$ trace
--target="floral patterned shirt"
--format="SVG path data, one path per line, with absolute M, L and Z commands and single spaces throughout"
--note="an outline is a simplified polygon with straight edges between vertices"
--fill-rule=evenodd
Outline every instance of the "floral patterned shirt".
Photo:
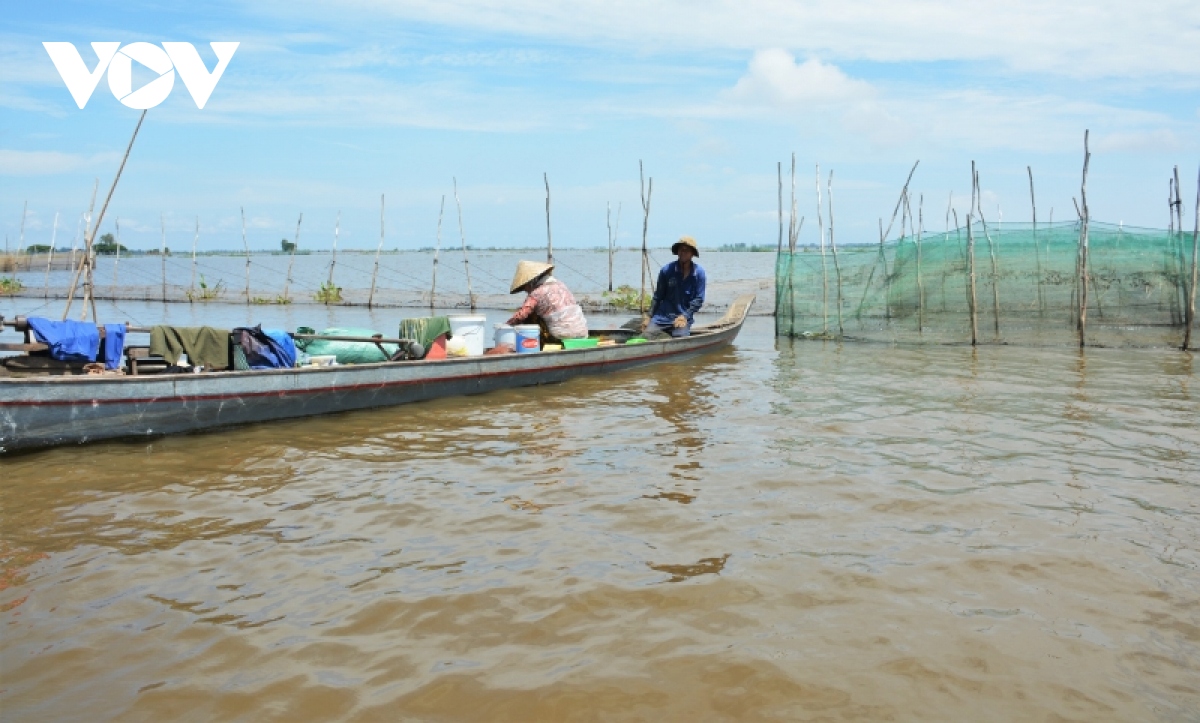
M 560 339 L 586 338 L 588 334 L 586 321 L 581 308 L 577 303 L 567 286 L 550 275 L 531 291 L 522 305 L 506 323 L 511 324 L 525 323 L 533 317 L 538 317 L 545 323 L 550 334 Z

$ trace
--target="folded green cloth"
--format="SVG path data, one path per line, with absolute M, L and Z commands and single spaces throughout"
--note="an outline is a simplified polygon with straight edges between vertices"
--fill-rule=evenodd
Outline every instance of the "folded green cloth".
M 174 365 L 178 362 L 180 355 L 186 353 L 191 364 L 214 370 L 228 369 L 231 349 L 230 331 L 208 327 L 179 327 L 159 325 L 151 328 L 150 354 L 162 356 L 169 364 Z
M 410 318 L 402 320 L 399 327 L 399 338 L 406 339 L 411 339 L 418 342 L 427 349 L 439 336 L 450 333 L 450 325 L 449 318 L 445 316 Z

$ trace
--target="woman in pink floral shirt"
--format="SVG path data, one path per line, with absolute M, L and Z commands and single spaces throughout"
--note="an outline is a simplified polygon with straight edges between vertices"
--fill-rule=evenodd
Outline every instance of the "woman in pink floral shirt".
M 566 285 L 550 275 L 554 265 L 521 260 L 514 277 L 510 293 L 525 290 L 528 294 L 526 300 L 506 323 L 510 324 L 537 323 L 543 328 L 543 335 L 555 340 L 584 338 L 588 336 L 587 324 L 581 308 Z

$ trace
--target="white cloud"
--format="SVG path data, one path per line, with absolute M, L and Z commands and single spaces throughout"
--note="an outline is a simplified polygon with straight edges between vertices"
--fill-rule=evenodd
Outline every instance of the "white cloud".
M 875 96 L 875 89 L 867 82 L 850 78 L 838 68 L 814 58 L 798 64 L 792 54 L 783 49 L 769 49 L 756 52 L 750 62 L 747 72 L 725 96 L 732 102 L 790 110 L 812 105 L 835 106 L 865 101 Z
M 1093 145 L 1093 150 L 1100 152 L 1157 152 L 1182 150 L 1185 146 L 1183 141 L 1174 131 L 1167 129 L 1115 132 L 1098 135 Z

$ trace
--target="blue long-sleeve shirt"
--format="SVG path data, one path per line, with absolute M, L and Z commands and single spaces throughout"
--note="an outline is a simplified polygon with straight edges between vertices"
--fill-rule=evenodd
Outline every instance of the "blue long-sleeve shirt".
M 706 275 L 702 267 L 693 260 L 692 265 L 692 273 L 684 279 L 678 260 L 669 263 L 660 270 L 654 296 L 651 314 L 651 321 L 660 326 L 669 326 L 681 313 L 686 317 L 689 328 L 693 322 L 693 316 L 702 308 L 705 299 Z

